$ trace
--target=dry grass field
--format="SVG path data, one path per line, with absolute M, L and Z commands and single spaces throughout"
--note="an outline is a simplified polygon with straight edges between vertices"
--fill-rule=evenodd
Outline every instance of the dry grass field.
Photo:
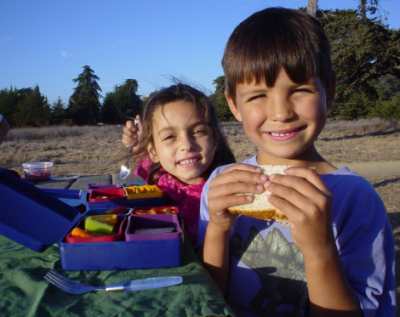
M 125 164 L 129 155 L 128 151 L 120 144 L 121 126 L 95 126 L 91 127 L 64 127 L 30 128 L 11 130 L 6 140 L 0 146 L 0 166 L 13 169 L 21 173 L 21 163 L 29 161 L 52 160 L 55 164 L 53 175 L 91 175 L 108 173 L 112 174 L 118 172 L 121 164 Z M 318 148 L 325 158 L 339 166 L 346 164 L 367 178 L 374 186 L 381 196 L 385 204 L 392 224 L 396 242 L 397 259 L 400 259 L 400 123 L 386 122 L 377 119 L 352 122 L 334 121 L 328 123 L 317 143 Z M 229 143 L 238 161 L 255 152 L 254 148 L 246 139 L 240 126 L 235 123 L 224 123 L 223 127 Z M 398 261 L 397 276 L 400 276 L 400 262 Z

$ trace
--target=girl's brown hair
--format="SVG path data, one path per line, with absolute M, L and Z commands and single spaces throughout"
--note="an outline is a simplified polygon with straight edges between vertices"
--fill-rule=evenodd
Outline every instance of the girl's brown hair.
M 213 169 L 220 165 L 231 163 L 235 161 L 234 155 L 230 149 L 222 132 L 218 121 L 214 107 L 208 97 L 200 91 L 186 84 L 179 83 L 157 91 L 151 94 L 146 102 L 141 116 L 142 126 L 142 133 L 139 141 L 137 153 L 135 157 L 136 161 L 142 159 L 148 155 L 147 151 L 148 145 L 153 143 L 153 127 L 152 125 L 154 112 L 159 107 L 171 102 L 180 100 L 189 102 L 195 105 L 200 114 L 211 129 L 216 148 L 214 158 L 205 176 L 206 178 L 211 173 Z M 154 177 L 161 168 L 160 163 L 153 163 L 150 169 L 149 183 L 154 182 Z
M 268 8 L 252 15 L 240 23 L 234 30 L 227 43 L 222 62 L 225 78 L 226 93 L 235 101 L 236 87 L 238 83 L 250 82 L 254 80 L 258 83 L 264 81 L 268 87 L 273 86 L 281 68 L 283 67 L 291 79 L 297 83 L 303 83 L 313 77 L 318 77 L 326 89 L 328 102 L 333 99 L 335 78 L 330 56 L 330 44 L 318 20 L 299 10 L 280 8 Z

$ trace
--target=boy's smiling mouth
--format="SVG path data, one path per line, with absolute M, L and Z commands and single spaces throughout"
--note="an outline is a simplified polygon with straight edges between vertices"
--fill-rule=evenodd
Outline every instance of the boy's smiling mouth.
M 307 127 L 305 126 L 301 126 L 301 127 L 290 129 L 267 131 L 266 131 L 262 133 L 265 134 L 270 138 L 273 140 L 278 141 L 284 141 L 289 140 L 293 138 L 298 135 L 300 131 L 304 130 Z

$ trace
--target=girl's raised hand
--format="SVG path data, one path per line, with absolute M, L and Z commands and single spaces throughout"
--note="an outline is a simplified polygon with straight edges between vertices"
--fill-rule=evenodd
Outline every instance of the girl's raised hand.
M 217 176 L 210 182 L 208 193 L 208 203 L 210 218 L 210 222 L 217 226 L 221 229 L 227 231 L 233 223 L 234 216 L 228 213 L 227 209 L 233 206 L 251 202 L 255 197 L 251 194 L 260 193 L 264 191 L 263 185 L 268 178 L 263 174 L 261 169 L 258 167 L 246 164 L 241 164 L 237 163 L 230 166 Z
M 334 246 L 330 220 L 331 194 L 315 171 L 308 168 L 292 167 L 286 170 L 285 175 L 271 175 L 265 187 L 271 194 L 268 201 L 284 213 L 288 218 L 291 227 L 293 239 L 302 252 L 304 257 L 308 257 L 312 259 L 320 258 L 326 255 L 330 256 Z
M 127 147 L 132 149 L 132 153 L 135 154 L 138 149 L 139 140 L 142 132 L 142 125 L 140 119 L 141 118 L 137 115 L 134 120 L 130 120 L 126 121 L 124 128 L 123 126 L 122 139 L 122 143 Z

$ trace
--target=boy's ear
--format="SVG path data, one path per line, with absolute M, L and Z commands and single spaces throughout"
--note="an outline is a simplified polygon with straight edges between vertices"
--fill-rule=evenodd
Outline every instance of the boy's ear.
M 240 113 L 238 110 L 235 102 L 231 96 L 227 94 L 226 90 L 225 92 L 225 97 L 228 104 L 230 110 L 232 114 L 233 114 L 237 121 L 241 122 L 242 120 L 242 118 Z
M 159 158 L 155 149 L 154 145 L 152 143 L 148 145 L 147 150 L 148 153 L 150 158 L 153 163 L 157 163 L 159 162 Z

